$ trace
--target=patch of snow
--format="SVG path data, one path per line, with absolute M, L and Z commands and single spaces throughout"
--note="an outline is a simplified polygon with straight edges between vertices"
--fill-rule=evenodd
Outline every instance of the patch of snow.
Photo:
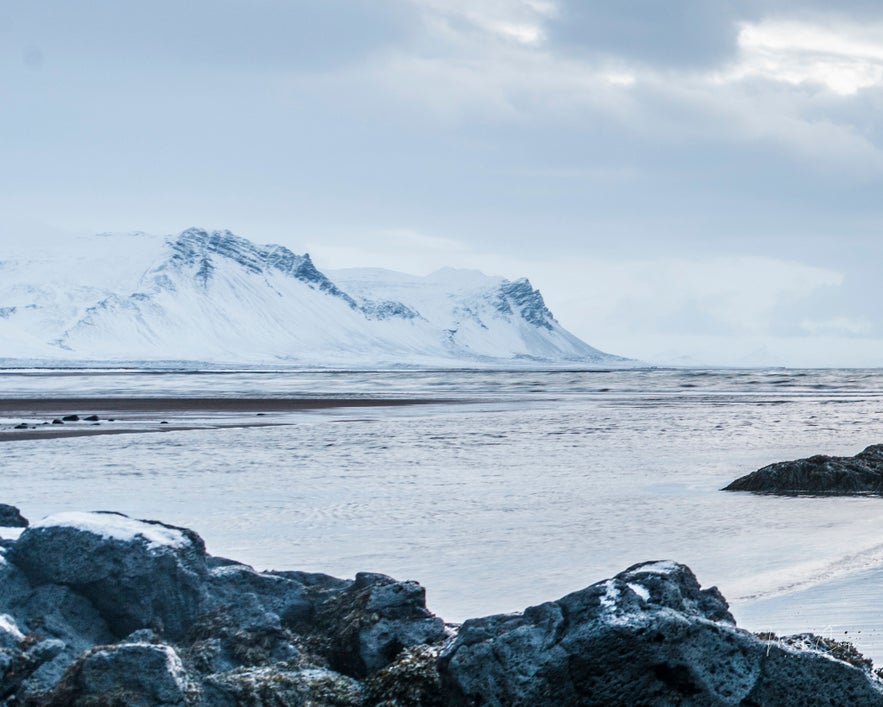
M 31 525 L 30 528 L 69 527 L 111 539 L 127 542 L 132 542 L 139 538 L 147 542 L 149 549 L 157 549 L 161 547 L 183 548 L 190 544 L 184 533 L 176 529 L 144 522 L 124 516 L 113 514 L 81 512 L 65 512 L 51 515 Z
M 616 608 L 619 598 L 619 591 L 614 579 L 608 579 L 605 584 L 605 595 L 600 600 L 601 605 L 608 610 L 612 610 Z
M 15 527 L 0 527 L 0 538 L 12 540 L 17 540 L 25 528 Z
M 226 565 L 213 568 L 209 571 L 211 575 L 218 578 L 228 578 L 235 575 L 244 574 L 254 575 L 256 573 L 252 567 L 246 565 L 236 564 Z
M 24 634 L 21 632 L 13 618 L 7 614 L 0 614 L 0 631 L 12 636 L 17 640 L 21 641 L 25 638 Z
M 668 574 L 679 571 L 680 566 L 677 562 L 669 560 L 668 560 L 644 564 L 634 571 L 637 573 Z
M 606 612 L 605 621 L 612 625 L 628 625 L 635 617 L 636 612 L 629 610 L 623 610 L 623 606 L 619 603 L 620 597 L 620 589 L 617 585 L 618 581 L 614 579 L 608 579 L 605 583 L 605 594 L 600 599 L 601 606 Z
M 180 657 L 174 649 L 169 646 L 163 646 L 166 654 L 166 661 L 168 673 L 172 675 L 176 683 L 182 691 L 186 691 L 188 687 L 187 674 Z
M 627 586 L 646 603 L 650 600 L 650 594 L 648 590 L 643 586 L 639 584 L 633 583 L 628 583 Z

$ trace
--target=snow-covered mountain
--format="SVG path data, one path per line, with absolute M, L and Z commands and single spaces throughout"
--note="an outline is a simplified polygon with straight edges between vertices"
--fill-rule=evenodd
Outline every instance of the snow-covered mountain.
M 26 243 L 0 250 L 0 359 L 91 361 L 191 361 L 237 363 L 282 363 L 331 366 L 416 365 L 460 365 L 515 362 L 609 364 L 621 360 L 592 348 L 562 328 L 527 279 L 510 281 L 471 271 L 444 269 L 424 278 L 375 269 L 343 270 L 325 274 L 317 269 L 308 255 L 298 255 L 281 245 L 260 246 L 226 231 L 207 231 L 193 228 L 171 238 L 144 234 L 102 234 L 48 244 Z

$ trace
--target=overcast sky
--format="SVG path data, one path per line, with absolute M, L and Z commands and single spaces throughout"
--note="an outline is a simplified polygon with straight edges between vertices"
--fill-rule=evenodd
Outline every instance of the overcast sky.
M 699 0 L 156 0 L 150 2 L 2 0 L 0 12 L 0 245 L 46 227 L 66 231 L 140 230 L 169 234 L 193 225 L 228 229 L 258 242 L 277 242 L 312 255 L 319 268 L 380 266 L 421 274 L 445 265 L 478 268 L 490 274 L 530 277 L 562 324 L 599 349 L 650 360 L 732 364 L 883 365 L 883 3 L 867 1 Z

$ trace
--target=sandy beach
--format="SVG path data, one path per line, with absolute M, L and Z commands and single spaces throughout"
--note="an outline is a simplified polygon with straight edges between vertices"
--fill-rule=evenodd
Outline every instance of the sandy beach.
M 178 431 L 192 429 L 273 426 L 292 424 L 288 413 L 338 408 L 394 407 L 446 403 L 443 399 L 360 398 L 284 398 L 178 397 L 102 397 L 70 398 L 0 399 L 0 442 L 99 435 Z

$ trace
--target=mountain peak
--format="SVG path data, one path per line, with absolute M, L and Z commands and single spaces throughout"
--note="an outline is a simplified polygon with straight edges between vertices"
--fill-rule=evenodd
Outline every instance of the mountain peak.
M 181 360 L 352 366 L 500 364 L 507 361 L 609 363 L 616 360 L 581 341 L 558 325 L 539 293 L 526 278 L 510 281 L 472 271 L 443 270 L 425 278 L 378 270 L 340 271 L 329 276 L 317 268 L 309 254 L 298 254 L 279 244 L 261 245 L 228 231 L 193 227 L 169 237 L 110 234 L 60 245 L 35 257 L 4 262 L 4 277 L 0 282 L 0 342 L 7 357 L 48 360 L 113 361 Z

